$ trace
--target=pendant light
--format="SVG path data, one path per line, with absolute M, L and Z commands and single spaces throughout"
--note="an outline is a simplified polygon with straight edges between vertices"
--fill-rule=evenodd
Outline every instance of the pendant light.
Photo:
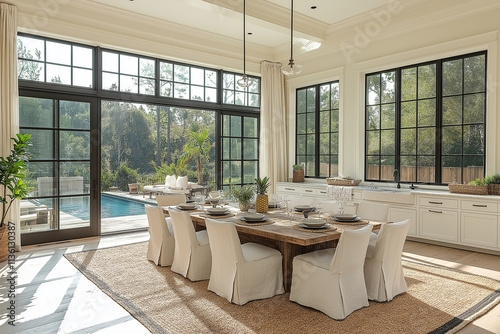
M 294 76 L 300 74 L 302 70 L 302 66 L 294 63 L 293 54 L 293 0 L 291 0 L 291 43 L 290 41 L 291 47 L 291 52 L 290 59 L 288 65 L 285 66 L 285 65 L 281 67 L 281 70 L 284 75 L 290 76 Z
M 247 78 L 246 71 L 246 0 L 243 0 L 243 52 L 244 73 L 242 77 L 242 78 L 237 81 L 238 85 L 242 87 L 248 87 L 252 85 L 254 80 L 248 77 Z

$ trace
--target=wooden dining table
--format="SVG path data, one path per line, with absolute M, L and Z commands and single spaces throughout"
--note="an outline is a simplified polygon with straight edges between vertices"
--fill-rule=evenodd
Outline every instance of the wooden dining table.
M 241 242 L 252 242 L 264 245 L 279 250 L 283 256 L 283 271 L 284 287 L 286 291 L 290 291 L 292 276 L 292 266 L 293 258 L 297 255 L 321 249 L 335 247 L 341 235 L 342 231 L 347 230 L 359 229 L 369 224 L 373 225 L 373 229 L 377 231 L 384 222 L 370 221 L 363 220 L 364 224 L 359 223 L 355 224 L 337 224 L 332 220 L 327 220 L 336 230 L 332 231 L 327 230 L 320 232 L 304 231 L 293 228 L 293 225 L 298 224 L 303 217 L 301 213 L 296 213 L 292 221 L 289 220 L 286 214 L 283 210 L 271 210 L 264 215 L 274 223 L 260 226 L 248 224 L 242 225 L 240 220 L 241 214 L 239 210 L 231 207 L 231 211 L 235 216 L 220 219 L 234 222 Z M 201 230 L 206 228 L 205 224 L 206 214 L 201 211 L 191 212 L 191 217 L 196 230 Z

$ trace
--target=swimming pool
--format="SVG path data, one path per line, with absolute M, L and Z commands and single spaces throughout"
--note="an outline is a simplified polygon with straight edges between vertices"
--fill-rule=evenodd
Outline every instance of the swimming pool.
M 124 198 L 106 194 L 101 194 L 101 218 L 107 218 L 138 215 L 146 214 L 144 203 Z M 90 205 L 89 203 L 90 199 L 87 195 L 83 197 L 60 198 L 60 210 L 65 213 L 83 220 L 90 220 Z M 39 203 L 52 207 L 52 199 L 40 199 Z
M 101 194 L 101 218 L 107 218 L 116 217 L 137 215 L 146 214 L 144 203 L 124 198 L 120 198 L 110 195 L 105 194 Z

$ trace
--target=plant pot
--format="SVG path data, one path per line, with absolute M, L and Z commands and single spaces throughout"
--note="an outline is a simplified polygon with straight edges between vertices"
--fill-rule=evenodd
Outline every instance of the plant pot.
M 304 171 L 303 169 L 301 170 L 293 170 L 293 182 L 304 182 Z
M 248 211 L 250 208 L 250 202 L 239 202 L 239 205 L 240 211 Z
M 8 229 L 7 224 L 4 224 L 4 225 L 0 227 L 0 262 L 6 261 L 8 257 L 9 252 L 8 247 Z
M 258 194 L 256 200 L 256 212 L 259 213 L 264 213 L 268 212 L 268 205 L 269 203 L 267 194 Z

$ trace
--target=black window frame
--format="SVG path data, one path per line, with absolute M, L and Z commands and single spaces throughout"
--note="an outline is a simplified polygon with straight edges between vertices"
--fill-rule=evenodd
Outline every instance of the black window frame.
M 338 173 L 332 173 L 332 157 L 337 156 L 337 167 L 339 163 L 340 135 L 340 80 L 333 80 L 321 83 L 298 88 L 296 90 L 296 106 L 295 113 L 296 117 L 295 132 L 295 164 L 303 165 L 299 157 L 304 157 L 306 165 L 307 163 L 307 157 L 313 156 L 314 162 L 314 175 L 307 174 L 307 168 L 304 168 L 306 178 L 319 178 L 321 179 L 331 177 L 338 176 Z M 305 154 L 299 154 L 299 137 L 305 134 L 299 133 L 299 117 L 303 114 L 308 115 L 307 106 L 307 91 L 310 89 L 314 89 L 314 117 L 315 121 L 314 132 L 306 132 Z M 338 87 L 339 96 L 338 103 L 339 103 L 338 108 L 333 108 L 331 104 L 331 87 L 329 94 L 329 108 L 322 110 L 320 104 L 320 87 L 327 85 L 334 85 L 335 83 Z M 321 134 L 329 133 L 329 153 L 327 154 L 320 153 Z M 321 130 L 321 113 L 326 111 L 327 109 L 330 112 L 329 123 L 330 130 L 326 132 Z M 306 107 L 305 113 L 299 113 L 299 91 L 305 90 L 306 99 L 305 103 Z M 328 176 L 321 176 L 320 168 L 322 156 L 328 156 Z M 314 154 L 308 154 L 307 145 L 307 137 L 312 134 L 314 135 Z M 337 127 L 336 131 L 332 131 L 331 126 L 332 121 L 331 116 L 333 110 L 337 110 Z M 336 153 L 332 153 L 332 142 L 331 135 L 333 134 L 337 134 L 337 146 Z M 307 131 L 307 115 L 306 117 L 306 131 Z
M 396 80 L 395 97 L 395 142 L 394 169 L 401 172 L 401 157 L 406 155 L 401 153 L 402 107 L 403 102 L 419 101 L 432 99 L 427 97 L 419 99 L 418 94 L 414 100 L 402 100 L 402 71 L 409 69 L 416 68 L 418 73 L 419 68 L 434 64 L 436 68 L 435 74 L 436 78 L 435 92 L 436 110 L 434 130 L 435 139 L 434 146 L 434 167 L 435 175 L 434 182 L 422 181 L 418 181 L 418 131 L 419 127 L 417 122 L 415 126 L 416 132 L 415 147 L 416 151 L 415 156 L 417 160 L 415 164 L 415 179 L 412 181 L 399 181 L 402 183 L 441 185 L 447 185 L 452 182 L 443 182 L 443 177 L 442 173 L 443 165 L 443 157 L 452 155 L 448 154 L 443 154 L 443 141 L 442 137 L 443 129 L 450 125 L 443 125 L 443 102 L 444 98 L 452 96 L 461 97 L 462 103 L 461 109 L 462 113 L 462 122 L 458 125 L 462 127 L 473 125 L 482 125 L 484 133 L 483 140 L 482 154 L 465 154 L 463 148 L 463 141 L 464 135 L 462 130 L 462 150 L 460 154 L 453 155 L 460 158 L 461 162 L 461 181 L 464 181 L 464 158 L 467 156 L 482 156 L 483 160 L 483 177 L 485 176 L 486 170 L 486 127 L 488 79 L 487 77 L 488 51 L 484 50 L 465 54 L 394 68 L 384 70 L 365 74 L 365 101 L 364 105 L 365 125 L 365 135 L 364 140 L 365 144 L 364 155 L 364 179 L 367 181 L 393 183 L 399 179 L 401 175 L 394 175 L 392 180 L 381 180 L 382 167 L 379 159 L 379 179 L 368 178 L 368 158 L 374 156 L 378 156 L 373 154 L 368 154 L 368 137 L 367 133 L 372 131 L 368 129 L 368 108 L 373 105 L 369 104 L 368 77 L 394 71 Z M 464 92 L 465 72 L 464 60 L 478 56 L 484 56 L 484 90 L 476 92 Z M 458 94 L 448 95 L 443 95 L 443 63 L 449 62 L 462 59 L 462 75 L 461 79 L 462 83 L 462 92 Z M 464 123 L 464 96 L 484 93 L 484 99 L 483 122 Z M 379 135 L 379 157 L 384 156 L 380 154 L 381 148 L 381 140 Z M 415 114 L 418 120 L 418 108 Z M 418 76 L 416 90 L 418 91 Z M 378 105 L 384 104 L 380 100 Z M 381 126 L 377 131 L 381 132 Z M 423 154 L 422 156 L 432 156 Z

